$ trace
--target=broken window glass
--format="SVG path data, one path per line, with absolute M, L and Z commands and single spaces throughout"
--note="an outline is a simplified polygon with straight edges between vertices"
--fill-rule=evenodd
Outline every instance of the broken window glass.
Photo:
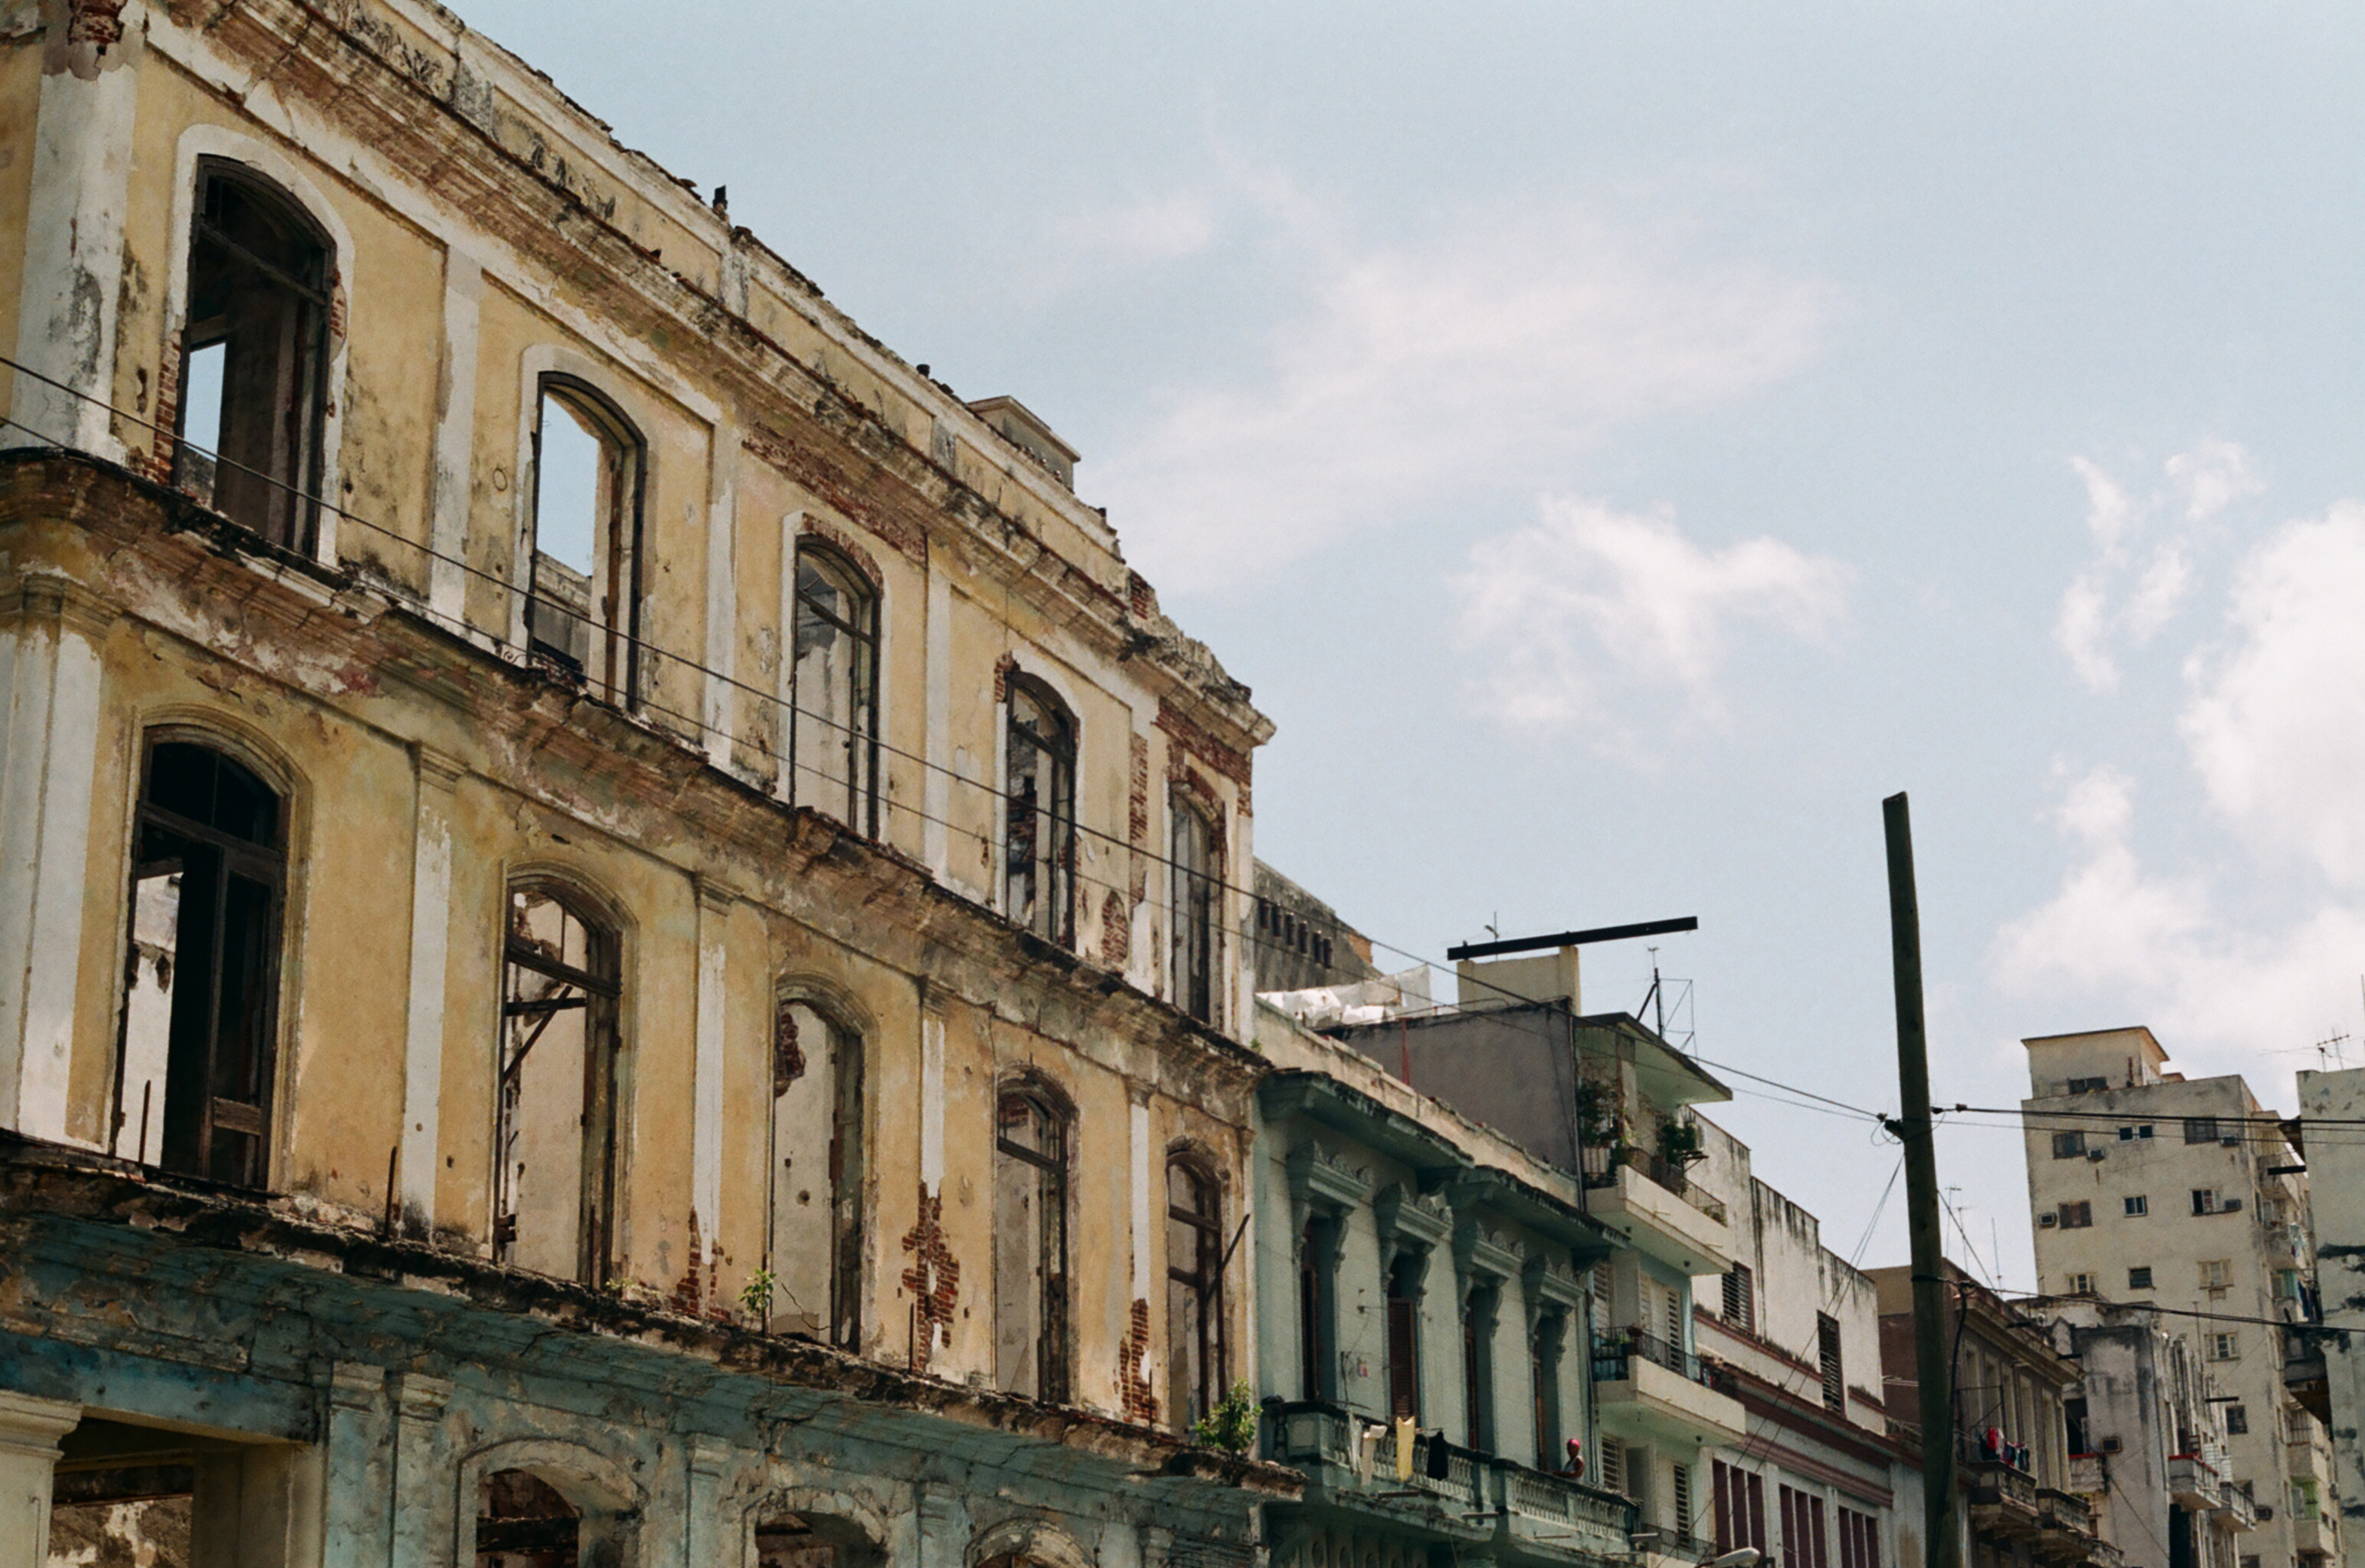
M 633 682 L 633 617 L 643 444 L 630 422 L 607 399 L 570 377 L 543 377 L 533 431 L 534 465 L 533 535 L 528 618 L 532 650 L 538 655 L 589 680 L 612 700 L 622 700 Z
M 496 1258 L 504 1264 L 602 1285 L 609 1262 L 615 1164 L 616 1016 L 620 995 L 615 939 L 552 889 L 530 883 L 511 888 L 505 958 L 496 1145 L 499 1162 L 494 1222 Z
M 865 579 L 834 552 L 806 543 L 797 553 L 793 684 L 790 748 L 793 800 L 817 804 L 862 834 L 877 836 L 877 600 Z
M 1219 1186 L 1211 1172 L 1194 1159 L 1181 1157 L 1170 1160 L 1167 1170 L 1168 1359 L 1167 1389 L 1172 1420 L 1182 1431 L 1207 1417 L 1224 1396 L 1226 1374 L 1221 1278 L 1224 1248 Z
M 1173 998 L 1176 1005 L 1196 1020 L 1214 1023 L 1217 995 L 1215 980 L 1217 913 L 1215 835 L 1207 818 L 1178 790 L 1171 799 L 1171 891 Z
M 1074 868 L 1074 774 L 1076 749 L 1074 722 L 1049 691 L 1032 680 L 1014 677 L 1008 687 L 1006 877 L 1006 912 L 1014 924 L 1060 946 L 1073 946 L 1071 880 Z
M 327 342 L 332 255 L 327 239 L 298 204 L 251 171 L 208 159 L 199 164 L 183 352 L 179 436 L 176 478 L 182 487 L 238 524 L 279 546 L 309 553 L 313 546 L 320 438 L 327 401 Z
M 862 1117 L 863 1058 L 859 1035 L 836 1025 L 803 1000 L 782 1002 L 775 1022 L 768 1245 L 764 1264 L 774 1284 L 766 1312 L 768 1329 L 806 1334 L 843 1349 L 859 1350 L 863 1228 L 864 1151 Z
M 994 1233 L 995 1367 L 997 1387 L 1057 1404 L 1067 1400 L 1067 1118 L 1039 1088 L 1006 1088 L 998 1099 Z
M 267 1182 L 280 944 L 280 904 L 285 875 L 281 799 L 250 770 L 207 745 L 160 740 L 148 749 L 129 893 L 130 937 L 119 1030 L 114 1151 L 122 1157 L 239 1186 L 260 1187 Z

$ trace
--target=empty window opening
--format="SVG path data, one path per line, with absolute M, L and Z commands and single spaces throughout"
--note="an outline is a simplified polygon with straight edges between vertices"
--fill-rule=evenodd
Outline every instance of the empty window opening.
M 211 1448 L 183 1435 L 86 1417 L 63 1439 L 49 1493 L 49 1552 L 26 1561 L 61 1564 L 181 1564 L 189 1562 L 196 1506 L 196 1450 Z M 209 1488 L 208 1523 L 219 1523 L 223 1488 Z M 25 1501 L 39 1507 L 38 1493 Z M 218 1448 L 203 1456 L 217 1458 Z
M 793 683 L 789 750 L 792 800 L 816 804 L 864 834 L 878 836 L 878 604 L 866 580 L 835 552 L 805 543 L 797 552 Z
M 496 1152 L 499 1160 L 494 1224 L 496 1258 L 504 1264 L 596 1285 L 604 1283 L 610 1258 L 616 1158 L 618 946 L 614 936 L 554 889 L 532 883 L 511 888 L 506 944 Z
M 1216 890 L 1218 876 L 1215 832 L 1206 816 L 1178 790 L 1171 796 L 1171 924 L 1173 998 L 1177 1006 L 1193 1017 L 1208 1024 L 1215 1022 L 1217 994 L 1215 981 L 1218 907 Z
M 1385 1300 L 1387 1370 L 1391 1416 L 1418 1420 L 1420 1406 L 1419 1301 L 1427 1255 L 1417 1251 L 1400 1253 L 1387 1273 Z
M 759 1519 L 753 1529 L 757 1568 L 878 1568 L 885 1560 L 883 1552 L 858 1526 L 846 1519 L 821 1515 L 781 1514 Z
M 1169 1364 L 1166 1384 L 1172 1419 L 1181 1430 L 1207 1417 L 1225 1395 L 1227 1377 L 1222 1280 L 1225 1242 L 1219 1186 L 1212 1172 L 1194 1159 L 1177 1157 L 1167 1166 L 1167 1346 Z
M 2133 1290 L 2150 1290 L 2154 1288 L 2153 1269 L 2149 1266 L 2131 1266 L 2128 1271 L 2128 1289 Z
M 2057 1206 L 2058 1227 L 2065 1229 L 2089 1227 L 2091 1224 L 2091 1201 L 2079 1201 L 2072 1203 L 2063 1203 Z
M 1067 1114 L 1037 1085 L 1003 1089 L 998 1100 L 995 1191 L 995 1376 L 1000 1389 L 1062 1404 L 1068 1399 L 1067 1196 L 1070 1128 Z
M 188 742 L 157 741 L 148 750 L 138 812 L 129 902 L 129 940 L 118 1037 L 114 1147 L 117 1156 L 239 1186 L 261 1187 L 268 1177 L 281 942 L 285 817 L 281 798 L 251 771 L 210 747 Z
M 864 1255 L 865 1146 L 863 1133 L 864 1058 L 860 1037 L 800 999 L 781 1002 L 776 1014 L 773 1055 L 768 1238 L 763 1265 L 774 1283 L 766 1318 L 769 1330 L 804 1334 L 848 1350 L 861 1348 L 860 1290 Z
M 581 1514 L 548 1484 L 523 1471 L 504 1471 L 488 1474 L 479 1484 L 479 1505 L 474 1540 L 477 1568 L 575 1568 L 580 1560 L 582 1526 Z
M 2057 1159 L 2079 1158 L 2087 1152 L 2086 1137 L 2083 1131 L 2056 1132 L 2052 1137 L 2052 1158 Z
M 2183 1123 L 2184 1140 L 2188 1145 L 2219 1142 L 2221 1134 L 2218 1118 L 2205 1117 L 2186 1118 Z
M 626 699 L 634 684 L 637 591 L 637 543 L 644 447 L 636 431 L 613 406 L 586 385 L 553 375 L 541 380 L 532 436 L 535 485 L 527 622 L 533 653 L 587 678 L 612 701 Z
M 1335 1334 L 1335 1269 L 1338 1221 L 1324 1215 L 1310 1216 L 1299 1238 L 1298 1276 L 1300 1396 L 1307 1401 L 1327 1401 L 1332 1397 L 1333 1383 L 1331 1354 Z
M 1471 1287 L 1462 1315 L 1465 1408 L 1468 1447 L 1490 1454 L 1496 1448 L 1495 1356 L 1493 1340 L 1500 1298 L 1499 1282 L 1485 1281 Z
M 1074 722 L 1048 690 L 1034 681 L 1015 677 L 1009 682 L 1007 750 L 1008 790 L 1005 854 L 1007 913 L 1014 923 L 1061 946 L 1073 946 L 1071 879 L 1074 868 L 1074 778 L 1076 745 Z
M 189 264 L 187 320 L 182 339 L 182 392 L 176 480 L 185 488 L 241 526 L 284 548 L 309 552 L 313 543 L 321 431 L 326 406 L 326 354 L 332 263 L 330 243 L 299 205 L 251 172 L 219 161 L 201 160 Z

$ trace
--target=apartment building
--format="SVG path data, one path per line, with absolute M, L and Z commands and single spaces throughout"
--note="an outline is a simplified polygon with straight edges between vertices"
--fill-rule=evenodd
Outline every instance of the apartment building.
M 1126 563 L 1110 521 L 1074 491 L 1076 454 L 1014 398 L 966 400 L 862 331 L 789 263 L 537 74 L 429 0 L 62 1 L 12 8 L 0 55 L 0 352 L 9 364 L 0 507 L 0 1568 L 39 1568 L 51 1513 L 143 1512 L 202 1562 L 297 1563 L 1250 1564 L 1261 1498 L 1296 1495 L 1296 1473 L 1192 1442 L 1251 1341 L 1250 1292 L 1218 1265 L 1251 1188 L 1250 761 L 1272 726 Z
M 1786 1568 L 1917 1568 L 1925 1561 L 1921 1474 L 1894 1423 L 1883 1382 L 1878 1294 L 1873 1279 L 1823 1245 L 1818 1218 L 1754 1175 L 1751 1148 L 1701 1118 L 1702 1151 L 1689 1180 L 1715 1196 L 1732 1217 L 1733 1262 L 1721 1279 L 1698 1282 L 1695 1333 L 1715 1385 L 1737 1399 L 1747 1415 L 1747 1433 L 1740 1443 L 1719 1448 L 1710 1460 L 1701 1528 L 1718 1554 L 1753 1547 Z
M 2038 1320 L 1949 1261 L 1942 1269 L 1946 1298 L 1943 1325 L 1954 1375 L 1953 1436 L 1960 1526 L 1959 1560 L 1968 1568 L 2117 1568 L 2123 1545 L 2102 1540 L 2092 1499 L 2074 1490 L 2067 1416 L 2079 1379 L 2067 1328 Z M 1892 1414 L 1902 1432 L 1919 1432 L 1922 1410 L 1917 1369 L 1911 1264 L 1872 1270 L 1879 1306 L 1884 1378 Z
M 1603 1456 L 1604 1388 L 1595 1384 L 1596 1312 L 1586 1282 L 1620 1243 L 1586 1212 L 1577 1179 L 1404 1084 L 1362 1054 L 1261 1008 L 1257 1042 L 1274 1070 L 1260 1089 L 1253 1231 L 1266 1455 L 1306 1473 L 1305 1497 L 1265 1508 L 1266 1546 L 1276 1568 L 1419 1568 L 1441 1561 L 1483 1561 L 1530 1568 L 1603 1568 L 1657 1547 Z
M 2260 1104 L 2239 1075 L 2185 1080 L 2148 1028 L 2135 1027 L 2026 1039 L 2032 1091 L 2021 1106 L 2040 1291 L 2048 1296 L 2082 1295 L 2160 1308 L 2163 1325 L 2184 1338 L 2225 1418 L 2227 1478 L 2257 1500 L 2259 1528 L 2243 1536 L 2241 1568 L 2336 1568 L 2342 1557 L 2329 1442 L 2322 1420 L 2304 1406 L 2286 1378 L 2293 1338 L 2284 1326 L 2306 1319 L 2315 1262 L 2307 1229 L 2308 1179 L 2280 1120 Z
M 2299 1335 L 2292 1348 L 2297 1366 L 2286 1365 L 2305 1399 L 2311 1381 L 2324 1402 L 2317 1414 L 2326 1424 L 2336 1466 L 2331 1487 L 2340 1525 L 2350 1531 L 2365 1527 L 2365 1070 L 2350 1069 L 2335 1071 L 2303 1071 L 2298 1075 L 2299 1130 L 2310 1183 L 2311 1238 L 2319 1272 L 2316 1282 L 2325 1332 Z

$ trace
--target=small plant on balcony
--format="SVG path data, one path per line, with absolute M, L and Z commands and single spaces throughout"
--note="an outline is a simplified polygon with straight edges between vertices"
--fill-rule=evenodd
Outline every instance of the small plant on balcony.
M 1576 1115 L 1580 1138 L 1586 1147 L 1606 1147 L 1616 1141 L 1617 1110 L 1615 1092 L 1613 1087 L 1581 1078 L 1576 1087 Z
M 1660 1124 L 1658 1131 L 1658 1154 L 1661 1160 L 1679 1170 L 1706 1159 L 1706 1153 L 1700 1130 L 1697 1122 L 1685 1118 L 1669 1118 Z
M 1236 1454 L 1248 1452 L 1257 1438 L 1259 1410 L 1249 1381 L 1237 1381 L 1227 1394 L 1205 1417 L 1194 1424 L 1189 1434 L 1190 1441 Z

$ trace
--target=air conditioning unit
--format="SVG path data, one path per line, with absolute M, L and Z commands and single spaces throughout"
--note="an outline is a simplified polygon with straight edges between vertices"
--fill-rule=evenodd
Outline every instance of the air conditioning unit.
M 2242 1139 L 2236 1136 L 2231 1136 L 2221 1138 L 2221 1147 L 2232 1148 L 2241 1147 Z
M 2257 1506 L 2256 1511 L 2257 1518 L 2261 1522 L 2270 1522 L 2274 1517 L 2274 1509 L 2272 1506 L 2261 1504 Z
M 2101 1451 L 2106 1454 L 2115 1454 L 2121 1452 L 2123 1445 L 2120 1438 L 2113 1436 L 2106 1436 L 2102 1439 Z
M 2238 1196 L 2221 1200 L 2219 1212 L 2239 1212 L 2243 1206 L 2243 1202 Z
M 2057 1225 L 2057 1214 L 2043 1214 L 2038 1216 L 2037 1222 L 2040 1228 L 2052 1228 Z

